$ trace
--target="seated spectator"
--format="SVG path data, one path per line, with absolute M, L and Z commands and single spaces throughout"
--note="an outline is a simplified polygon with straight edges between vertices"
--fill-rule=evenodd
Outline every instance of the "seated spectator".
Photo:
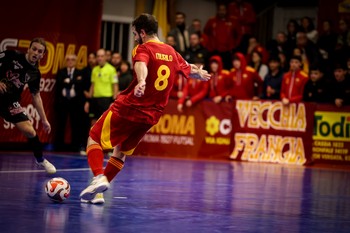
M 256 70 L 263 81 L 268 72 L 268 66 L 263 63 L 262 62 L 262 55 L 261 53 L 257 51 L 253 51 L 251 58 L 250 66 Z
M 289 71 L 289 65 L 288 61 L 289 61 L 286 55 L 284 54 L 286 53 L 281 52 L 283 53 L 279 53 L 278 56 L 280 60 L 280 66 L 284 74 L 285 73 Z
M 258 42 L 256 37 L 252 36 L 249 38 L 248 47 L 246 53 L 246 59 L 247 63 L 250 63 L 251 61 L 251 57 L 253 52 L 255 51 L 259 52 L 262 56 L 262 63 L 266 64 L 268 61 L 268 57 L 269 55 L 266 49 Z
M 205 64 L 207 64 L 208 58 L 208 51 L 201 45 L 199 35 L 196 33 L 194 33 L 190 35 L 190 47 L 185 51 L 184 56 L 183 56 L 186 61 L 190 63 L 194 63 L 194 59 L 197 57 L 199 58 L 203 58 L 205 62 Z
M 176 41 L 174 36 L 172 35 L 168 35 L 166 38 L 166 39 L 165 43 L 171 46 L 176 50 L 177 49 L 176 46 Z
M 336 49 L 339 55 L 340 54 L 342 56 L 347 53 L 348 50 L 350 46 L 350 31 L 348 26 L 348 22 L 344 19 L 340 19 L 342 20 L 339 20 L 339 33 L 337 39 L 337 44 Z
M 201 101 L 207 96 L 209 88 L 209 82 L 205 82 L 195 79 L 189 79 L 183 90 L 183 94 L 181 98 L 178 101 L 177 110 L 182 113 L 184 105 L 186 106 L 184 107 L 190 108 L 197 103 Z M 197 67 L 204 66 L 204 59 L 196 58 L 196 59 L 194 63 Z
M 131 66 L 129 62 L 124 60 L 123 59 L 120 63 L 120 73 L 118 77 L 118 79 L 119 93 L 127 88 L 130 84 L 133 78 L 132 72 L 131 70 Z
M 232 59 L 233 67 L 230 72 L 229 76 L 230 78 L 230 82 L 229 86 L 230 90 L 230 96 L 234 99 L 240 99 L 257 100 L 262 93 L 262 88 L 263 82 L 261 78 L 257 72 L 252 68 L 246 65 L 246 61 L 244 55 L 241 53 L 235 53 Z
M 267 47 L 268 53 L 272 56 L 276 56 L 280 53 L 282 53 L 290 55 L 291 51 L 290 52 L 290 48 L 288 48 L 287 39 L 286 34 L 283 32 L 278 32 L 275 39 L 271 40 L 268 44 Z
M 296 20 L 292 19 L 287 23 L 287 47 L 290 52 L 291 52 L 296 45 L 296 38 L 297 34 L 300 30 L 300 26 Z M 291 54 L 286 54 L 289 61 Z
M 296 56 L 301 57 L 301 66 L 302 70 L 306 73 L 309 73 L 309 62 L 304 52 L 305 51 L 297 47 L 293 50 L 292 56 Z
M 314 24 L 311 18 L 309 17 L 303 17 L 301 20 L 301 31 L 302 31 L 307 34 L 306 35 L 309 40 L 315 44 L 317 43 L 318 39 L 318 32 L 315 28 Z
M 324 72 L 323 72 L 321 67 L 316 65 L 314 65 L 310 67 L 309 79 L 306 84 L 304 90 L 303 101 L 309 102 L 324 103 L 328 102 L 329 95 L 328 91 L 329 85 L 324 77 Z
M 322 64 L 323 60 L 318 48 L 315 44 L 308 39 L 306 33 L 304 32 L 298 32 L 297 35 L 297 46 L 302 52 L 302 60 L 304 67 L 305 71 L 306 69 L 305 65 L 306 66 L 308 67 L 312 64 Z
M 350 80 L 348 76 L 346 74 L 346 66 L 342 64 L 337 64 L 334 69 L 334 79 L 332 83 L 331 90 L 331 97 L 333 102 L 337 107 L 341 107 L 345 105 L 349 105 L 350 103 Z
M 222 61 L 220 56 L 213 56 L 210 58 L 209 65 L 209 70 L 212 76 L 211 75 L 211 79 L 209 82 L 209 97 L 213 102 L 218 103 L 225 101 L 227 102 L 231 100 L 228 98 L 226 98 L 229 94 L 228 81 L 229 83 L 229 71 L 223 69 L 223 66 Z
M 306 73 L 301 70 L 301 57 L 299 56 L 293 56 L 290 60 L 290 71 L 284 74 L 282 82 L 281 91 L 280 97 L 284 105 L 287 105 L 292 102 L 301 102 L 303 98 L 304 89 L 305 85 L 308 80 L 308 77 Z
M 317 45 L 318 45 L 319 48 L 322 56 L 325 60 L 330 60 L 332 59 L 334 55 L 334 51 L 336 47 L 337 41 L 337 35 L 334 31 L 331 20 L 324 20 L 322 26 L 322 30 L 321 30 Z
M 280 98 L 280 92 L 283 76 L 283 72 L 280 65 L 280 60 L 278 56 L 274 56 L 269 59 L 269 64 L 268 62 L 269 67 L 269 71 L 264 80 L 263 89 L 263 93 L 262 98 L 265 99 L 274 99 L 279 100 Z

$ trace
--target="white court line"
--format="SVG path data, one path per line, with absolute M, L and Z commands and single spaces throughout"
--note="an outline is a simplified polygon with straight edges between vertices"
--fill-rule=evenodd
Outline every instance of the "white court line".
M 8 171 L 0 171 L 0 173 L 30 173 L 45 172 L 45 170 L 15 170 L 11 171 L 12 170 Z M 57 169 L 57 172 L 61 172 L 78 171 L 87 171 L 91 169 L 89 168 L 77 168 L 73 169 Z

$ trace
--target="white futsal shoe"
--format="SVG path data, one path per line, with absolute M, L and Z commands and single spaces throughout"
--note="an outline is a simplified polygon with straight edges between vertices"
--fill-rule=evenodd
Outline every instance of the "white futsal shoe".
M 56 173 L 56 169 L 54 165 L 49 162 L 48 160 L 44 159 L 43 162 L 36 162 L 38 166 L 45 169 L 48 174 L 52 174 Z
M 80 200 L 82 203 L 95 204 L 101 204 L 105 203 L 104 197 L 103 193 L 97 193 L 95 197 L 91 200 L 89 201 L 84 199 L 80 199 Z
M 80 199 L 82 199 L 88 201 L 92 201 L 98 193 L 101 193 L 107 190 L 110 186 L 109 181 L 108 183 L 107 177 L 101 174 L 93 178 L 93 179 L 89 186 L 83 190 L 80 194 Z

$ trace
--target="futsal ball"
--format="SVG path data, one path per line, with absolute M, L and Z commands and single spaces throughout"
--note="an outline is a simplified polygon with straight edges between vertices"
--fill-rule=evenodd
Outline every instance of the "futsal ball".
M 57 202 L 62 202 L 69 197 L 70 193 L 70 185 L 66 179 L 60 177 L 56 177 L 51 179 L 46 183 L 45 190 L 48 196 L 52 201 Z

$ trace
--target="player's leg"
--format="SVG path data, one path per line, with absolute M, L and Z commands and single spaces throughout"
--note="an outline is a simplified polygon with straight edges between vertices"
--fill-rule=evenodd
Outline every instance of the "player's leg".
M 43 157 L 42 145 L 36 132 L 29 120 L 24 120 L 26 121 L 21 121 L 13 124 L 27 137 L 28 141 L 30 147 L 33 152 L 35 158 L 38 165 L 46 170 L 46 172 L 51 174 L 56 173 L 56 168 L 47 160 Z
M 110 157 L 108 162 L 104 171 L 104 175 L 106 176 L 108 181 L 111 182 L 117 174 L 121 171 L 124 166 L 126 155 L 122 152 L 120 150 L 120 146 L 118 145 L 114 148 L 112 156 Z
M 86 188 L 80 193 L 80 197 L 83 202 L 87 202 L 91 201 L 95 198 L 96 194 L 106 191 L 109 187 L 109 183 L 104 173 L 103 164 L 104 154 L 102 150 L 112 148 L 110 142 L 106 142 L 106 138 L 109 138 L 110 129 L 112 112 L 107 110 L 99 119 L 91 129 L 87 144 L 87 156 L 89 165 L 93 173 L 94 177 L 90 185 Z M 109 144 L 109 146 L 105 144 Z
M 107 178 L 110 183 L 117 174 L 121 171 L 124 166 L 125 159 L 127 155 L 132 155 L 136 147 L 145 134 L 146 134 L 153 125 L 146 124 L 127 121 L 122 119 L 124 127 L 118 131 L 120 134 L 125 136 L 119 145 L 114 148 L 113 154 L 110 158 L 105 169 L 104 174 Z M 112 134 L 113 136 L 113 131 Z

